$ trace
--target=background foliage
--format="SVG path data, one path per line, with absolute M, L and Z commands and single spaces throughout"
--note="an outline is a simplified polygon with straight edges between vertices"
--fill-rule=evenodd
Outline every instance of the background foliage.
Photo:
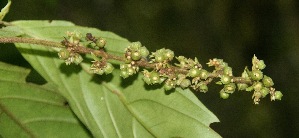
M 284 92 L 284 96 L 282 102 L 271 102 L 265 99 L 257 106 L 253 105 L 249 93 L 237 93 L 233 95 L 227 100 L 221 100 L 218 96 L 218 91 L 221 89 L 216 87 L 210 89 L 208 94 L 198 94 L 198 98 L 221 120 L 221 123 L 212 124 L 212 128 L 221 135 L 225 137 L 238 137 L 242 136 L 263 137 L 293 137 L 298 136 L 299 123 L 297 117 L 299 106 L 297 82 L 299 77 L 299 53 L 299 30 L 298 26 L 299 22 L 298 18 L 299 14 L 299 2 L 290 0 L 278 1 L 242 1 L 234 0 L 222 1 L 218 0 L 206 1 L 199 1 L 193 0 L 186 2 L 177 0 L 161 1 L 150 1 L 146 0 L 142 1 L 132 0 L 127 1 L 113 0 L 77 0 L 79 1 L 66 0 L 62 1 L 58 0 L 23 0 L 21 1 L 13 1 L 10 12 L 5 19 L 6 21 L 34 19 L 42 20 L 55 19 L 69 20 L 79 25 L 86 26 L 90 26 L 114 32 L 132 41 L 140 41 L 152 51 L 158 48 L 165 47 L 174 50 L 177 55 L 183 55 L 187 57 L 197 57 L 202 62 L 207 62 L 209 58 L 217 57 L 222 58 L 232 66 L 234 70 L 234 74 L 239 74 L 243 71 L 243 67 L 247 65 L 251 65 L 251 57 L 255 54 L 266 62 L 265 74 L 270 74 L 275 83 L 276 88 Z M 30 67 L 28 63 L 22 58 L 12 46 L 0 46 L 0 60 L 21 66 Z M 31 76 L 27 79 L 32 81 L 37 80 L 38 75 L 31 73 Z M 1 1 L 1 8 L 5 5 L 7 1 Z

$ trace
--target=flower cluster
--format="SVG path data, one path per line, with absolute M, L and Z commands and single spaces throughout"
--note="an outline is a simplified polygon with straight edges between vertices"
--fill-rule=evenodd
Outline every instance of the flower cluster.
M 183 56 L 179 56 L 175 57 L 174 52 L 169 49 L 162 48 L 150 54 L 146 47 L 139 42 L 132 42 L 124 51 L 124 56 L 122 57 L 111 55 L 103 50 L 106 42 L 103 38 L 97 38 L 88 33 L 87 32 L 85 40 L 79 32 L 68 32 L 66 37 L 62 44 L 66 47 L 59 52 L 59 58 L 64 59 L 66 64 L 68 65 L 72 63 L 78 64 L 84 59 L 79 55 L 83 53 L 87 54 L 91 54 L 94 60 L 92 63 L 90 70 L 94 73 L 99 75 L 111 73 L 114 68 L 112 64 L 106 61 L 109 59 L 118 60 L 124 62 L 120 64 L 120 76 L 126 78 L 139 72 L 140 68 L 142 68 L 143 78 L 144 82 L 149 85 L 153 85 L 160 84 L 164 86 L 165 91 L 174 90 L 177 86 L 184 89 L 189 88 L 204 93 L 208 91 L 208 86 L 213 80 L 217 79 L 216 84 L 223 85 L 223 87 L 220 91 L 220 97 L 224 99 L 228 99 L 230 94 L 234 93 L 236 89 L 248 91 L 253 91 L 253 95 L 252 97 L 255 104 L 259 103 L 260 99 L 265 97 L 270 94 L 270 100 L 281 100 L 283 95 L 280 91 L 276 91 L 273 87 L 274 84 L 272 80 L 269 76 L 263 75 L 262 71 L 266 66 L 263 60 L 259 60 L 254 54 L 252 61 L 253 65 L 251 71 L 246 67 L 244 71 L 240 77 L 236 77 L 233 75 L 232 68 L 225 62 L 221 59 L 213 58 L 206 64 L 210 67 L 214 67 L 214 70 L 210 72 L 204 69 L 197 58 L 193 59 L 187 58 Z
M 279 91 L 275 91 L 275 88 L 272 87 L 274 84 L 273 80 L 268 76 L 265 75 L 264 76 L 262 71 L 266 66 L 263 60 L 259 60 L 254 54 L 254 56 L 252 60 L 253 67 L 252 65 L 252 71 L 250 71 L 247 67 L 242 74 L 243 79 L 252 80 L 252 82 L 251 86 L 249 86 L 246 84 L 238 84 L 239 90 L 254 91 L 252 98 L 254 99 L 254 103 L 257 104 L 260 100 L 260 98 L 263 98 L 269 94 L 270 94 L 270 99 L 273 100 L 281 100 L 282 96 L 283 96 L 281 92 Z
M 92 61 L 92 64 L 90 69 L 93 73 L 97 74 L 102 75 L 105 73 L 105 74 L 109 74 L 113 72 L 114 68 L 112 64 L 108 62 L 106 62 L 103 60 L 96 60 Z
M 125 50 L 124 59 L 125 57 L 125 63 L 121 64 L 120 67 L 121 72 L 120 76 L 124 78 L 126 78 L 134 74 L 138 73 L 139 69 L 139 66 L 135 63 L 138 61 L 143 60 L 141 59 L 146 60 L 146 59 L 149 54 L 149 52 L 146 47 L 142 46 L 140 42 L 134 42 L 130 44 Z
M 65 62 L 68 66 L 69 65 L 72 63 L 78 64 L 82 62 L 83 60 L 82 56 L 79 53 L 73 52 L 74 47 L 84 46 L 80 43 L 82 38 L 82 37 L 81 33 L 77 32 L 67 32 L 67 37 L 62 42 L 62 44 L 66 46 L 66 48 L 60 50 L 58 54 L 59 58 L 65 60 Z

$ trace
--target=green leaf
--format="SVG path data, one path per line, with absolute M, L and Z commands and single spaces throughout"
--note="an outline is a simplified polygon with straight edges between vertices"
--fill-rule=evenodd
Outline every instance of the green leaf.
M 11 0 L 8 0 L 8 1 L 7 5 L 3 8 L 1 9 L 0 16 L 0 21 L 2 21 L 5 16 L 9 11 L 10 6 L 11 4 Z
M 8 26 L 4 28 L 1 28 L 0 31 L 0 37 L 13 37 L 20 36 L 24 34 L 20 29 L 19 27 L 15 26 Z
M 56 85 L 59 91 L 68 101 L 72 109 L 81 121 L 90 130 L 94 137 L 221 137 L 209 127 L 210 123 L 219 121 L 216 116 L 211 113 L 193 94 L 191 91 L 178 89 L 173 93 L 167 95 L 162 88 L 154 89 L 145 85 L 141 78 L 141 75 L 124 80 L 121 79 L 119 70 L 114 71 L 112 75 L 94 76 L 86 72 L 85 64 L 82 64 L 84 70 L 75 65 L 67 66 L 62 61 L 57 58 L 57 53 L 52 49 L 26 44 L 15 44 L 26 59 L 48 82 Z M 97 29 L 72 25 L 71 23 L 60 21 L 53 21 L 45 24 L 45 21 L 18 21 L 12 23 L 21 28 L 24 33 L 29 37 L 44 39 L 60 42 L 67 31 L 78 31 L 84 33 L 91 33 L 95 36 L 104 37 L 107 41 L 106 50 L 110 53 L 121 56 L 125 48 L 130 42 L 110 32 L 101 31 Z
M 57 93 L 57 90 L 45 85 L 41 86 L 27 83 L 26 84 L 25 79 L 30 70 L 10 65 L 0 62 L 0 86 L 1 90 L 0 95 L 0 136 L 7 137 L 71 137 L 89 137 L 88 131 L 86 131 L 84 126 L 80 124 L 79 120 L 75 116 L 67 105 L 65 105 L 66 102 L 64 98 Z

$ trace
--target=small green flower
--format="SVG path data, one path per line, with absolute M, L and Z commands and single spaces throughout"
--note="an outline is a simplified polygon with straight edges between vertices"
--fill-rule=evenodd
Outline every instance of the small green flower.
M 129 45 L 129 49 L 132 51 L 136 51 L 140 49 L 139 48 L 143 45 L 138 41 L 137 42 L 133 42 Z
M 170 85 L 165 84 L 163 88 L 164 88 L 165 91 L 168 91 L 173 89 L 174 87 Z
M 160 63 L 164 61 L 165 59 L 163 55 L 161 54 L 155 54 L 155 62 L 159 62 Z
M 256 91 L 260 91 L 263 87 L 263 84 L 260 82 L 255 82 L 253 85 L 253 89 Z
M 220 98 L 224 99 L 228 99 L 229 98 L 229 94 L 224 92 L 220 92 Z
M 199 77 L 200 73 L 200 70 L 197 68 L 193 68 L 189 70 L 188 75 L 189 76 L 193 78 L 195 77 Z
M 160 78 L 159 74 L 155 71 L 152 71 L 150 74 L 150 79 L 152 84 L 160 83 Z
M 221 79 L 222 84 L 229 84 L 231 81 L 231 77 L 227 75 L 223 75 L 222 74 Z
M 180 86 L 184 89 L 190 86 L 191 85 L 191 81 L 188 79 L 183 79 L 180 84 Z
M 235 91 L 236 87 L 235 83 L 231 83 L 224 85 L 224 90 L 223 88 L 224 92 L 229 93 L 233 93 Z
M 173 81 L 170 79 L 166 80 L 166 81 L 164 85 L 164 90 L 167 91 L 174 89 L 176 85 L 175 86 L 175 81 Z
M 275 91 L 275 100 L 281 100 L 281 99 L 283 95 L 281 91 Z
M 83 59 L 81 55 L 76 53 L 75 54 L 73 57 L 74 59 L 74 63 L 78 65 L 79 64 L 83 61 Z
M 174 52 L 173 51 L 169 49 L 166 49 L 163 51 L 165 59 L 169 60 L 170 62 L 172 60 L 174 56 Z
M 97 47 L 98 46 L 99 48 L 103 48 L 106 44 L 106 40 L 102 38 L 98 38 L 95 43 Z
M 237 83 L 238 90 L 247 90 L 245 89 L 249 86 L 248 85 L 243 83 L 239 83 L 238 85 Z
M 100 75 L 103 75 L 105 71 L 101 68 L 97 68 L 93 70 L 93 73 Z
M 112 64 L 110 63 L 106 63 L 106 65 L 104 69 L 105 74 L 109 74 L 113 72 L 114 68 Z
M 143 79 L 146 84 L 150 85 L 151 83 L 151 79 L 149 77 L 145 76 L 144 75 Z
M 120 76 L 124 78 L 124 79 L 129 77 L 130 76 L 127 72 L 126 70 L 121 70 Z
M 58 54 L 59 58 L 64 60 L 70 57 L 70 51 L 68 51 L 68 50 L 63 48 L 63 49 L 60 50 Z
M 259 68 L 261 70 L 265 68 L 266 66 L 263 60 L 259 60 L 257 63 L 258 70 Z
M 127 70 L 127 74 L 129 75 L 133 75 L 135 72 L 135 70 L 133 68 L 129 67 L 125 70 Z
M 206 80 L 209 76 L 209 72 L 203 69 L 201 69 L 199 75 L 200 78 Z
M 141 53 L 139 51 L 135 51 L 131 53 L 131 58 L 136 61 L 141 59 Z
M 263 98 L 267 96 L 265 95 L 268 95 L 270 91 L 268 88 L 264 87 L 260 90 L 260 92 Z
M 140 48 L 140 55 L 144 58 L 146 58 L 149 54 L 149 52 L 147 48 L 143 46 L 143 47 Z
M 274 85 L 274 84 L 273 80 L 269 77 L 265 75 L 264 76 L 264 77 L 262 81 L 265 87 L 270 87 Z
M 262 79 L 263 77 L 263 72 L 262 72 L 259 70 L 253 70 L 250 75 L 250 76 L 252 79 L 253 80 L 258 81 Z
M 208 91 L 208 86 L 206 84 L 202 84 L 199 86 L 199 90 L 200 92 L 204 92 L 204 93 Z
M 223 70 L 223 74 L 230 76 L 232 76 L 232 68 L 227 66 L 225 66 Z

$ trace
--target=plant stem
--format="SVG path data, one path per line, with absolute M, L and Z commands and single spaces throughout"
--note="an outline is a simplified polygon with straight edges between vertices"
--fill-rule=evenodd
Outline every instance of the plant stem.
M 52 47 L 56 47 L 61 48 L 66 47 L 60 44 L 62 43 L 57 42 L 44 40 L 32 38 L 28 38 L 14 37 L 0 37 L 0 43 L 24 43 L 33 44 L 47 46 Z
M 32 38 L 11 37 L 10 37 L 0 37 L 0 43 L 24 43 L 40 45 L 50 47 L 65 48 L 67 47 L 58 42 L 51 41 L 38 39 Z M 75 52 L 83 54 L 88 54 L 92 53 L 96 55 L 96 56 L 100 56 L 106 59 L 110 59 L 124 62 L 125 61 L 124 57 L 113 55 L 108 53 L 103 50 L 97 50 L 85 47 L 79 46 L 75 46 L 71 49 Z M 148 61 L 144 60 L 139 60 L 141 61 L 136 61 L 136 65 L 146 68 L 155 68 L 155 63 L 149 63 Z M 234 82 L 239 83 L 243 83 L 250 84 L 253 82 L 244 79 L 241 77 L 233 77 Z M 187 74 L 188 72 L 187 70 L 172 66 L 168 67 L 175 72 L 181 73 L 183 74 Z M 217 73 L 211 73 L 209 78 L 213 79 L 218 77 L 221 74 Z M 206 82 L 209 83 L 213 80 L 209 81 Z

